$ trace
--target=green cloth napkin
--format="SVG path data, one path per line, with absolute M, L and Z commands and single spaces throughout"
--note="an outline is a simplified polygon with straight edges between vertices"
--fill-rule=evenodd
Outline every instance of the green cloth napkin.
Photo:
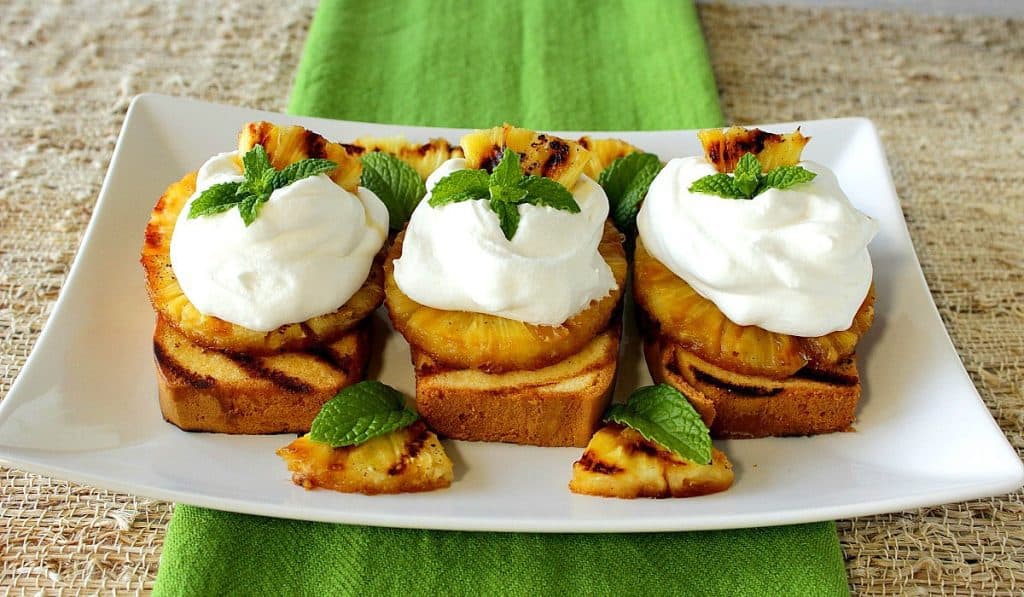
M 696 12 L 691 3 L 670 0 L 634 2 L 351 2 L 323 1 L 314 18 L 290 102 L 291 113 L 373 122 L 460 127 L 488 127 L 505 121 L 539 129 L 621 130 L 689 128 L 722 124 L 717 94 Z M 335 525 L 256 517 L 178 505 L 169 527 L 156 585 L 158 595 L 230 594 L 361 595 L 451 594 L 456 595 L 638 594 L 695 595 L 848 595 L 844 564 L 833 523 L 713 532 L 590 535 L 445 532 Z

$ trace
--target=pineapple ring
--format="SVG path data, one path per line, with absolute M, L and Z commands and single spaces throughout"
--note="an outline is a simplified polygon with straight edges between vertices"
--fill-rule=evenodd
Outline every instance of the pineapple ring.
M 779 379 L 789 377 L 808 364 L 821 368 L 831 367 L 853 354 L 860 338 L 870 327 L 873 321 L 875 292 L 872 286 L 855 316 L 851 328 L 819 337 L 800 337 L 768 331 L 756 326 L 741 326 L 732 322 L 709 300 L 702 296 L 648 252 L 639 239 L 636 244 L 634 268 L 634 296 L 637 304 L 658 328 L 654 333 L 661 333 L 677 341 L 703 359 L 723 368 L 741 374 L 764 376 Z
M 610 223 L 606 223 L 599 251 L 611 269 L 617 286 L 608 296 L 591 302 L 589 307 L 557 326 L 535 325 L 487 314 L 436 309 L 417 303 L 400 290 L 394 278 L 394 261 L 401 256 L 404 232 L 400 233 L 393 243 L 384 266 L 386 303 L 392 323 L 410 344 L 445 366 L 463 369 L 473 368 L 493 373 L 516 370 L 535 370 L 560 361 L 578 352 L 599 333 L 607 328 L 620 302 L 627 271 L 627 265 L 622 236 Z
M 383 249 L 377 256 L 366 281 L 349 300 L 336 311 L 315 317 L 300 323 L 288 324 L 269 332 L 255 331 L 200 312 L 186 297 L 173 271 L 170 260 L 170 240 L 179 214 L 195 189 L 196 173 L 192 172 L 168 187 L 153 209 L 146 229 L 141 261 L 145 271 L 147 291 L 153 306 L 161 318 L 195 343 L 206 347 L 255 354 L 264 354 L 303 349 L 337 339 L 377 308 L 383 300 Z

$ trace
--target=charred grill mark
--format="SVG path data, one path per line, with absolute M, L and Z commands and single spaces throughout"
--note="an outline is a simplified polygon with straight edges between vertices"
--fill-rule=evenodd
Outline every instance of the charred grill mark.
M 167 353 L 159 342 L 154 341 L 153 347 L 155 358 L 160 367 L 181 379 L 194 388 L 199 389 L 208 389 L 216 386 L 216 380 L 209 376 L 200 374 L 187 368 L 176 361 Z
M 659 452 L 657 448 L 651 444 L 645 441 L 635 441 L 627 444 L 627 449 L 631 452 L 644 454 L 653 457 L 657 457 Z
M 276 370 L 270 369 L 263 365 L 262 359 L 248 354 L 226 351 L 220 351 L 223 355 L 231 360 L 251 375 L 267 380 L 286 391 L 298 394 L 309 394 L 315 390 L 312 386 L 303 381 Z
M 719 379 L 705 372 L 699 370 L 695 368 L 691 368 L 695 378 L 699 381 L 742 396 L 755 397 L 769 397 L 774 396 L 782 392 L 783 388 L 779 387 L 773 388 L 764 388 L 742 385 L 729 382 Z
M 569 161 L 570 146 L 561 140 L 552 139 L 548 144 L 548 148 L 552 151 L 541 168 L 541 175 L 551 177 Z
M 308 351 L 308 354 L 333 369 L 347 376 L 350 372 L 352 365 L 352 360 L 350 356 L 346 355 L 340 355 L 330 347 L 326 346 L 318 346 Z
M 145 233 L 145 245 L 152 247 L 158 247 L 162 245 L 162 238 L 163 236 L 160 230 L 155 226 L 147 226 Z
M 420 421 L 414 424 L 408 429 L 413 435 L 406 442 L 399 460 L 388 469 L 387 474 L 391 476 L 399 475 L 407 468 L 410 461 L 418 456 L 430 435 L 425 425 Z
M 614 475 L 625 470 L 613 464 L 607 463 L 597 458 L 592 451 L 587 450 L 578 462 L 584 470 L 597 474 Z
M 784 139 L 781 135 L 764 131 L 760 129 L 749 129 L 742 134 L 723 139 L 707 148 L 706 152 L 709 160 L 718 166 L 720 171 L 727 172 L 732 172 L 741 157 L 749 152 L 756 155 L 762 152 L 768 142 L 779 143 Z
M 859 381 L 857 376 L 849 375 L 836 372 L 823 371 L 806 368 L 797 372 L 793 377 L 811 381 L 825 383 L 830 385 L 843 386 L 855 386 Z
M 303 153 L 310 158 L 321 159 L 327 158 L 327 142 L 322 136 L 312 131 L 304 129 L 302 134 L 301 145 L 303 149 Z
M 586 136 L 579 138 L 577 141 L 582 147 L 589 150 L 590 148 L 590 141 Z
M 480 168 L 490 172 L 497 166 L 501 159 L 503 150 L 498 144 L 493 145 L 490 153 L 482 157 L 481 161 Z
M 359 145 L 342 143 L 341 145 L 343 146 L 348 154 L 356 156 L 361 155 L 366 152 L 366 148 Z

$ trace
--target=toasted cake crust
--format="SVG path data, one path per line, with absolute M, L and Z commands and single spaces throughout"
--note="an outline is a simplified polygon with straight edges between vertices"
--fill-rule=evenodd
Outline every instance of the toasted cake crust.
M 644 351 L 649 370 L 656 383 L 669 383 L 686 395 L 709 427 L 713 436 L 720 438 L 749 438 L 771 436 L 811 435 L 851 430 L 862 389 L 857 368 L 852 357 L 827 370 L 806 368 L 782 380 L 740 374 L 723 369 L 705 361 L 673 340 L 664 336 L 648 336 L 644 342 Z
M 454 369 L 443 366 L 427 354 L 413 348 L 413 361 L 416 372 L 416 405 L 421 416 L 443 436 L 471 441 L 494 441 L 546 446 L 585 446 L 600 423 L 600 419 L 610 400 L 616 371 L 619 342 L 619 319 L 615 318 L 612 325 L 575 354 L 559 362 L 540 369 L 490 373 L 477 369 Z
M 158 317 L 153 342 L 161 411 L 167 421 L 187 431 L 203 431 L 238 434 L 263 434 L 308 431 L 311 423 L 323 404 L 344 387 L 363 379 L 369 354 L 370 336 L 369 320 L 365 320 L 336 341 L 301 352 L 284 352 L 269 357 L 207 348 L 197 345 Z

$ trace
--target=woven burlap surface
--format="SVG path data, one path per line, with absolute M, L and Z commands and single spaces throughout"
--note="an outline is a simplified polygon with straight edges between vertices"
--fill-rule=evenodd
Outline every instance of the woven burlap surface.
M 925 17 L 894 13 L 774 8 L 756 9 L 711 5 L 701 10 L 726 113 L 735 122 L 780 121 L 864 114 L 879 125 L 914 243 L 943 318 L 976 386 L 1018 451 L 1024 448 L 1024 175 L 1024 137 L 1018 129 L 1024 118 L 1024 22 L 985 18 Z M 138 92 L 156 91 L 272 110 L 283 109 L 313 8 L 312 3 L 187 1 L 141 6 L 128 0 L 60 5 L 27 0 L 0 0 L 0 289 L 0 396 L 5 396 L 52 308 L 88 221 L 129 99 Z M 151 587 L 172 505 L 0 468 L 0 587 L 15 593 L 141 592 Z M 859 594 L 971 593 L 1019 594 L 1024 590 L 1024 500 L 1020 494 L 838 523 L 853 590 Z

